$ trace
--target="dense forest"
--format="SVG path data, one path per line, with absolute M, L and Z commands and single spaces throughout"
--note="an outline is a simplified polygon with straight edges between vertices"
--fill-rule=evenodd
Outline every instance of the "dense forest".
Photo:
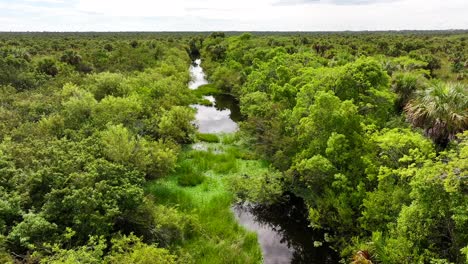
M 262 263 L 262 253 L 256 234 L 242 227 L 233 215 L 232 205 L 245 202 L 257 206 L 274 206 L 293 196 L 307 209 L 300 212 L 307 223 L 290 218 L 290 222 L 320 231 L 321 236 L 308 239 L 318 248 L 330 247 L 344 263 L 468 263 L 468 93 L 468 33 L 464 31 L 436 31 L 432 32 L 250 33 L 0 33 L 0 263 Z M 209 96 L 230 95 L 241 109 L 238 118 L 239 130 L 234 133 L 202 133 L 197 130 L 195 105 L 210 105 Z M 209 83 L 195 90 L 189 89 L 191 64 L 200 57 Z M 296 263 L 307 263 L 296 257 Z

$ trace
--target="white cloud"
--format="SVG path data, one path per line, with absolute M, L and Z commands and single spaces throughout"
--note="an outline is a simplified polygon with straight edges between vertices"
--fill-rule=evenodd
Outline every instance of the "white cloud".
M 176 16 L 180 17 L 189 16 L 197 16 L 205 18 L 221 18 L 225 19 L 236 18 L 244 18 L 246 14 L 255 13 L 255 17 L 259 15 L 259 11 L 269 9 L 274 0 L 258 0 L 254 1 L 250 0 L 225 1 L 215 0 L 172 0 L 168 1 L 160 0 L 104 0 L 97 1 L 91 0 L 80 0 L 76 8 L 81 11 L 112 16 L 137 17 L 148 17 L 163 16 L 161 17 Z
M 459 28 L 468 29 L 468 6 L 464 0 L 381 0 L 372 2 L 367 0 L 239 0 L 167 0 L 75 0 L 71 1 L 57 0 L 26 0 L 14 3 L 10 2 L 4 3 L 0 0 L 0 17 L 15 23 L 0 23 L 0 30 L 62 30 L 125 31 L 172 31 L 237 30 L 241 31 L 256 30 L 315 31 L 328 30 L 379 30 L 422 29 L 444 29 Z M 7 14 L 6 11 L 14 11 L 14 14 Z M 51 3 L 60 4 L 56 6 Z
M 40 3 L 57 4 L 61 4 L 65 3 L 65 0 L 23 0 L 24 2 L 35 3 Z
M 184 16 L 185 14 L 183 1 L 177 0 L 162 1 L 136 0 L 129 1 L 127 0 L 101 0 L 97 1 L 93 0 L 80 0 L 77 6 L 77 10 L 93 13 L 114 16 L 120 16 L 124 17 L 129 16 L 143 17 L 164 16 Z

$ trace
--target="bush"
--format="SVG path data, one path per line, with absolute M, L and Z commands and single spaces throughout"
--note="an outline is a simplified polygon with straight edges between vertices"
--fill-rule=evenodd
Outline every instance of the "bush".
M 38 62 L 38 71 L 44 74 L 54 77 L 59 73 L 59 70 L 56 64 L 55 60 L 54 60 L 50 58 L 46 58 Z
M 77 66 L 82 62 L 82 58 L 77 52 L 72 50 L 67 50 L 69 51 L 65 51 L 63 55 L 61 56 L 60 60 L 63 62 L 73 66 Z
M 144 243 L 137 237 L 131 234 L 132 235 L 112 239 L 112 250 L 110 255 L 107 259 L 109 263 L 113 263 L 117 264 L 122 263 L 130 263 L 147 264 L 154 263 L 175 264 L 176 256 L 172 255 L 167 249 L 159 248 L 153 245 L 148 245 Z
M 237 141 L 239 141 L 239 134 L 224 134 L 221 141 L 222 143 L 228 145 L 233 144 Z
M 195 133 L 195 128 L 191 121 L 194 120 L 195 112 L 194 110 L 188 107 L 178 106 L 174 106 L 168 111 L 162 114 L 160 121 L 158 125 L 159 130 L 159 134 L 162 138 L 174 141 L 178 143 L 188 143 L 192 142 L 193 138 L 193 134 Z
M 113 45 L 109 43 L 108 43 L 104 45 L 104 49 L 109 52 L 113 51 L 114 49 Z
M 122 74 L 116 73 L 103 72 L 98 74 L 92 75 L 89 79 L 91 83 L 88 88 L 94 95 L 97 100 L 100 100 L 107 96 L 111 95 L 117 97 L 121 97 L 129 95 L 130 91 L 128 86 L 126 84 L 126 78 Z
M 158 205 L 153 208 L 153 214 L 154 222 L 157 226 L 155 231 L 157 238 L 158 245 L 162 247 L 169 247 L 176 244 L 185 242 L 198 235 L 201 229 L 198 217 L 196 215 L 190 214 L 180 211 L 178 207 L 169 207 L 162 205 Z
M 284 191 L 283 180 L 283 176 L 280 172 L 266 168 L 253 167 L 248 172 L 229 178 L 229 187 L 232 192 L 235 193 L 239 200 L 257 203 L 270 204 L 275 202 L 280 198 Z

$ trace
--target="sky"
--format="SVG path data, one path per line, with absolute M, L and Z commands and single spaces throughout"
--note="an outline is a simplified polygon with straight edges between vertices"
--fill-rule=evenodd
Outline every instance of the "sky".
M 0 0 L 0 31 L 306 31 L 413 30 L 461 29 L 468 29 L 468 0 L 267 0 L 98 0 Z

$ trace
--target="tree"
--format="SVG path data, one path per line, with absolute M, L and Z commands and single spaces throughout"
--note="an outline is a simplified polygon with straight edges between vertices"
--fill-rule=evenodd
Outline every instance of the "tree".
M 161 140 L 157 142 L 149 141 L 143 138 L 137 138 L 131 134 L 131 132 L 120 124 L 120 125 L 110 125 L 107 130 L 101 132 L 101 139 L 103 147 L 103 154 L 110 160 L 121 164 L 133 166 L 146 174 L 147 178 L 152 179 L 163 176 L 173 170 L 177 160 L 178 148 L 173 144 L 166 143 Z
M 127 80 L 122 74 L 114 73 L 104 72 L 90 76 L 90 84 L 88 85 L 89 89 L 94 95 L 97 100 L 101 100 L 105 97 L 110 95 L 118 97 L 128 95 L 129 91 L 129 88 L 127 84 Z
M 107 96 L 96 105 L 93 110 L 92 114 L 93 120 L 97 127 L 102 127 L 109 123 L 114 124 L 122 124 L 128 127 L 132 127 L 135 131 L 142 126 L 141 121 L 142 116 L 143 112 L 143 106 L 141 100 L 136 96 L 125 97 L 121 97 Z
M 447 146 L 448 142 L 454 139 L 456 134 L 464 130 L 468 129 L 468 86 L 460 83 L 450 83 L 436 82 L 426 90 L 417 92 L 415 98 L 409 102 L 405 108 L 408 120 L 415 126 L 423 128 L 426 134 L 437 144 L 442 147 Z
M 8 242 L 12 244 L 11 248 L 34 250 L 37 246 L 41 246 L 42 242 L 49 241 L 52 237 L 56 236 L 57 229 L 57 225 L 46 220 L 43 215 L 37 214 L 31 212 L 23 215 L 23 221 L 13 227 L 7 238 Z
M 398 96 L 395 105 L 400 114 L 405 106 L 413 96 L 416 91 L 422 87 L 422 77 L 417 74 L 405 72 L 399 72 L 394 74 L 393 79 L 392 89 Z
M 45 58 L 38 62 L 38 71 L 47 75 L 54 77 L 58 74 L 59 70 L 56 64 L 55 60 L 54 60 L 50 58 Z
M 369 135 L 368 148 L 369 150 L 366 159 L 368 163 L 366 170 L 367 177 L 371 182 L 368 187 L 372 187 L 377 186 L 368 193 L 363 201 L 362 215 L 360 219 L 361 225 L 364 229 L 371 231 L 386 231 L 389 224 L 395 221 L 399 214 L 403 205 L 408 205 L 411 201 L 409 194 L 411 187 L 408 183 L 411 178 L 427 160 L 435 157 L 435 151 L 432 142 L 421 134 L 413 132 L 409 129 L 383 129 L 382 131 L 376 132 Z
M 149 264 L 153 263 L 166 264 L 175 264 L 176 257 L 170 253 L 167 249 L 159 248 L 154 245 L 148 245 L 142 242 L 139 238 L 132 234 L 131 235 L 114 238 L 112 240 L 112 249 L 110 255 L 106 259 L 106 263 L 121 264 L 131 263 L 140 264 Z
M 362 183 L 365 179 L 361 173 L 364 169 L 363 156 L 364 151 L 363 130 L 361 126 L 362 116 L 358 114 L 358 108 L 350 100 L 342 101 L 330 91 L 326 92 L 318 91 L 315 97 L 315 102 L 309 107 L 307 116 L 300 119 L 297 129 L 298 153 L 293 159 L 293 165 L 289 171 L 293 178 L 298 178 L 300 185 L 307 187 L 307 194 L 305 198 L 310 210 L 309 218 L 313 226 L 332 226 L 336 232 L 349 232 L 356 229 L 356 219 L 363 196 Z
M 64 52 L 60 59 L 61 61 L 76 67 L 82 62 L 82 58 L 77 52 L 72 50 L 67 50 L 69 51 Z
M 194 110 L 190 108 L 186 107 L 176 106 L 164 113 L 158 125 L 159 131 L 160 136 L 165 139 L 169 139 L 179 143 L 187 143 L 192 141 L 193 136 L 195 132 L 195 128 L 192 122 L 194 119 Z
M 403 206 L 396 221 L 390 227 L 389 237 L 381 241 L 379 249 L 376 253 L 379 257 L 387 259 L 386 263 L 466 263 L 466 256 L 461 255 L 466 252 L 466 248 L 468 236 L 468 197 L 467 193 L 468 183 L 467 173 L 468 133 L 459 135 L 460 143 L 455 143 L 451 149 L 443 152 L 434 160 L 426 160 L 422 166 L 415 170 L 410 182 L 411 190 L 409 194 L 412 203 Z

